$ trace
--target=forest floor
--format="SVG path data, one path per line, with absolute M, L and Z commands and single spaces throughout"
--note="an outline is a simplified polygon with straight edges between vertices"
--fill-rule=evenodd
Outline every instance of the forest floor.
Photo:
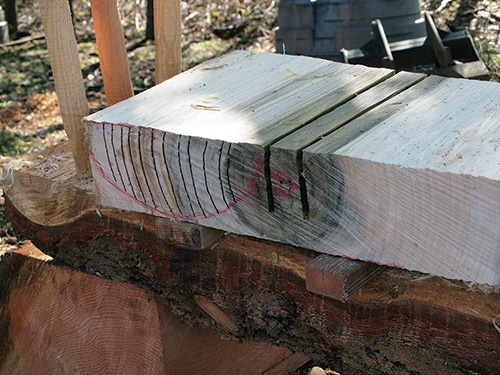
M 0 163 L 7 166 L 12 159 L 21 157 L 62 141 L 66 138 L 59 111 L 39 9 L 36 0 L 18 0 L 19 30 L 30 35 L 26 38 L 0 47 Z M 278 0 L 191 0 L 182 2 L 183 22 L 182 47 L 183 71 L 208 59 L 235 49 L 270 52 L 274 52 L 274 34 L 277 27 Z M 457 31 L 468 27 L 476 46 L 491 75 L 491 80 L 500 81 L 500 2 L 485 0 L 425 0 L 422 5 L 423 10 L 432 10 L 437 27 L 446 31 Z M 146 27 L 146 0 L 138 0 L 133 2 L 120 0 L 119 4 L 126 41 L 134 90 L 141 91 L 153 86 L 155 81 L 154 62 L 154 43 L 144 39 Z M 92 22 L 90 4 L 88 0 L 75 0 L 73 5 L 75 24 L 75 31 L 89 104 L 92 113 L 106 106 Z M 0 254 L 14 250 L 23 239 L 13 230 L 4 213 L 2 196 L 0 188 Z M 9 182 L 4 169 L 0 178 L 0 184 Z
M 0 46 L 0 165 L 8 165 L 12 159 L 21 157 L 62 141 L 66 138 L 59 111 L 43 28 L 37 0 L 18 0 L 18 15 L 19 31 L 29 35 L 23 40 Z M 189 0 L 182 2 L 182 18 L 183 22 L 182 45 L 183 71 L 208 59 L 235 49 L 242 49 L 257 52 L 275 52 L 275 31 L 277 27 L 278 0 Z M 481 57 L 486 64 L 494 81 L 500 81 L 500 2 L 488 0 L 425 0 L 422 4 L 422 9 L 432 11 L 437 27 L 446 31 L 469 29 Z M 154 62 L 154 42 L 145 39 L 147 0 L 139 0 L 132 2 L 120 0 L 119 4 L 127 47 L 133 85 L 135 91 L 141 91 L 154 85 L 155 79 Z M 106 106 L 93 29 L 89 0 L 73 0 L 75 31 L 90 110 L 94 112 Z M 14 231 L 5 217 L 3 209 L 3 199 L 0 193 L 0 253 L 14 249 L 22 238 Z M 8 178 L 0 177 L 0 182 L 9 183 Z

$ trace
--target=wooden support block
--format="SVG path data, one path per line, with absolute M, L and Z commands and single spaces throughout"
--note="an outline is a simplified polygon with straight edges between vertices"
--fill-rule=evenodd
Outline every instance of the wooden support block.
M 317 257 L 307 264 L 305 272 L 307 290 L 317 294 L 343 301 L 379 274 L 385 270 L 385 267 L 371 263 L 323 254 Z
M 209 247 L 210 245 L 223 236 L 224 232 L 216 229 L 205 227 L 195 224 L 184 222 L 176 222 L 170 219 L 161 218 L 157 218 L 155 222 L 156 232 L 157 237 L 182 245 L 184 245 L 195 248 L 202 249 Z

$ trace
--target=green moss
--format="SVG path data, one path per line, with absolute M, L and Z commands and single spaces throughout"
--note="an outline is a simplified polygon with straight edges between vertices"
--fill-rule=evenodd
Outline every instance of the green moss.
M 8 132 L 5 128 L 0 128 L 0 154 L 12 156 L 18 154 L 23 154 L 28 146 L 28 143 L 22 139 L 19 135 Z

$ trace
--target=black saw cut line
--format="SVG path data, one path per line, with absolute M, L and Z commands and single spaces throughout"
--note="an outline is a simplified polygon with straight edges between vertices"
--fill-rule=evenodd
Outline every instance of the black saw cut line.
M 193 176 L 191 157 L 190 150 L 191 136 L 189 136 L 187 146 L 187 150 L 188 160 L 191 178 L 195 196 L 198 204 L 205 218 L 207 217 L 207 216 L 203 208 L 199 199 L 199 198 L 195 184 L 194 175 Z
M 228 186 L 230 192 L 233 200 L 234 205 L 235 204 L 237 203 L 236 200 L 231 184 L 230 179 L 230 161 L 231 161 L 230 157 L 231 143 L 228 143 L 227 158 L 227 166 L 226 171 Z
M 208 186 L 207 176 L 206 167 L 206 152 L 208 144 L 208 139 L 205 143 L 203 154 L 203 161 L 202 166 L 204 174 L 204 178 L 206 190 L 208 194 L 212 204 L 218 215 L 220 212 L 216 206 L 213 198 Z
M 146 186 L 149 192 L 151 198 L 152 204 L 155 209 L 158 208 L 155 202 L 149 183 L 147 177 L 146 170 L 144 167 L 141 148 L 141 128 L 139 128 L 138 133 L 138 146 L 139 158 L 143 174 L 145 180 Z
M 226 205 L 226 206 L 228 209 L 230 208 L 228 202 L 227 202 L 224 190 L 222 176 L 222 156 L 223 148 L 225 143 L 226 142 L 222 141 L 219 151 L 218 166 L 218 174 L 220 185 L 222 196 L 223 200 Z
M 178 144 L 177 151 L 178 149 L 178 161 L 179 169 L 185 192 L 188 199 L 192 214 L 194 219 L 196 216 L 194 211 L 189 193 L 187 189 L 187 188 L 183 172 L 181 162 L 181 157 L 180 148 L 181 144 L 180 141 L 182 137 L 183 136 L 179 135 Z
M 117 169 L 124 191 L 126 191 L 126 188 L 124 183 L 122 174 L 118 163 L 115 145 L 114 144 L 114 132 L 113 129 L 110 134 L 111 141 L 111 145 Z M 114 127 L 112 124 L 112 126 L 112 130 Z
M 174 213 L 165 195 L 164 190 L 160 181 L 159 175 L 156 164 L 156 159 L 154 151 L 154 130 L 155 129 L 151 128 L 151 156 L 153 163 L 153 168 L 155 172 L 156 177 L 160 191 L 167 206 L 172 215 L 174 215 Z
M 145 196 L 136 171 L 135 165 L 133 160 L 131 144 L 131 128 L 129 128 L 128 135 L 128 148 L 129 152 L 130 160 L 135 177 L 138 184 L 139 189 L 143 198 L 143 203 L 146 204 L 147 204 Z
M 170 172 L 166 158 L 165 144 L 166 142 L 166 133 L 163 133 L 162 143 L 162 147 L 163 159 L 167 174 L 167 178 L 168 178 L 171 189 L 172 194 L 174 198 L 175 203 L 178 210 L 179 215 L 183 216 L 182 215 L 182 211 L 179 205 L 175 192 Z
M 105 125 L 106 124 L 102 123 L 102 132 L 104 144 L 105 149 L 109 167 L 111 171 L 112 175 L 113 178 L 115 182 L 118 182 L 115 175 L 114 170 L 112 166 L 111 161 L 109 154 L 107 142 L 105 132 Z
M 122 156 L 126 173 L 130 188 L 131 188 L 134 198 L 137 199 L 132 183 L 129 173 L 127 165 L 127 163 L 125 163 L 125 156 L 123 140 L 124 138 L 123 131 L 123 127 L 120 127 L 121 132 L 120 130 L 121 135 L 120 139 Z

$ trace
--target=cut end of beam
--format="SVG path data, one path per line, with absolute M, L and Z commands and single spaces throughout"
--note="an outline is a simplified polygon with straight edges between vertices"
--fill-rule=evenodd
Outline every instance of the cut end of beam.
M 308 291 L 338 300 L 345 301 L 351 295 L 383 271 L 385 267 L 371 263 L 348 259 L 340 257 L 327 255 L 320 255 L 306 265 L 306 287 Z

